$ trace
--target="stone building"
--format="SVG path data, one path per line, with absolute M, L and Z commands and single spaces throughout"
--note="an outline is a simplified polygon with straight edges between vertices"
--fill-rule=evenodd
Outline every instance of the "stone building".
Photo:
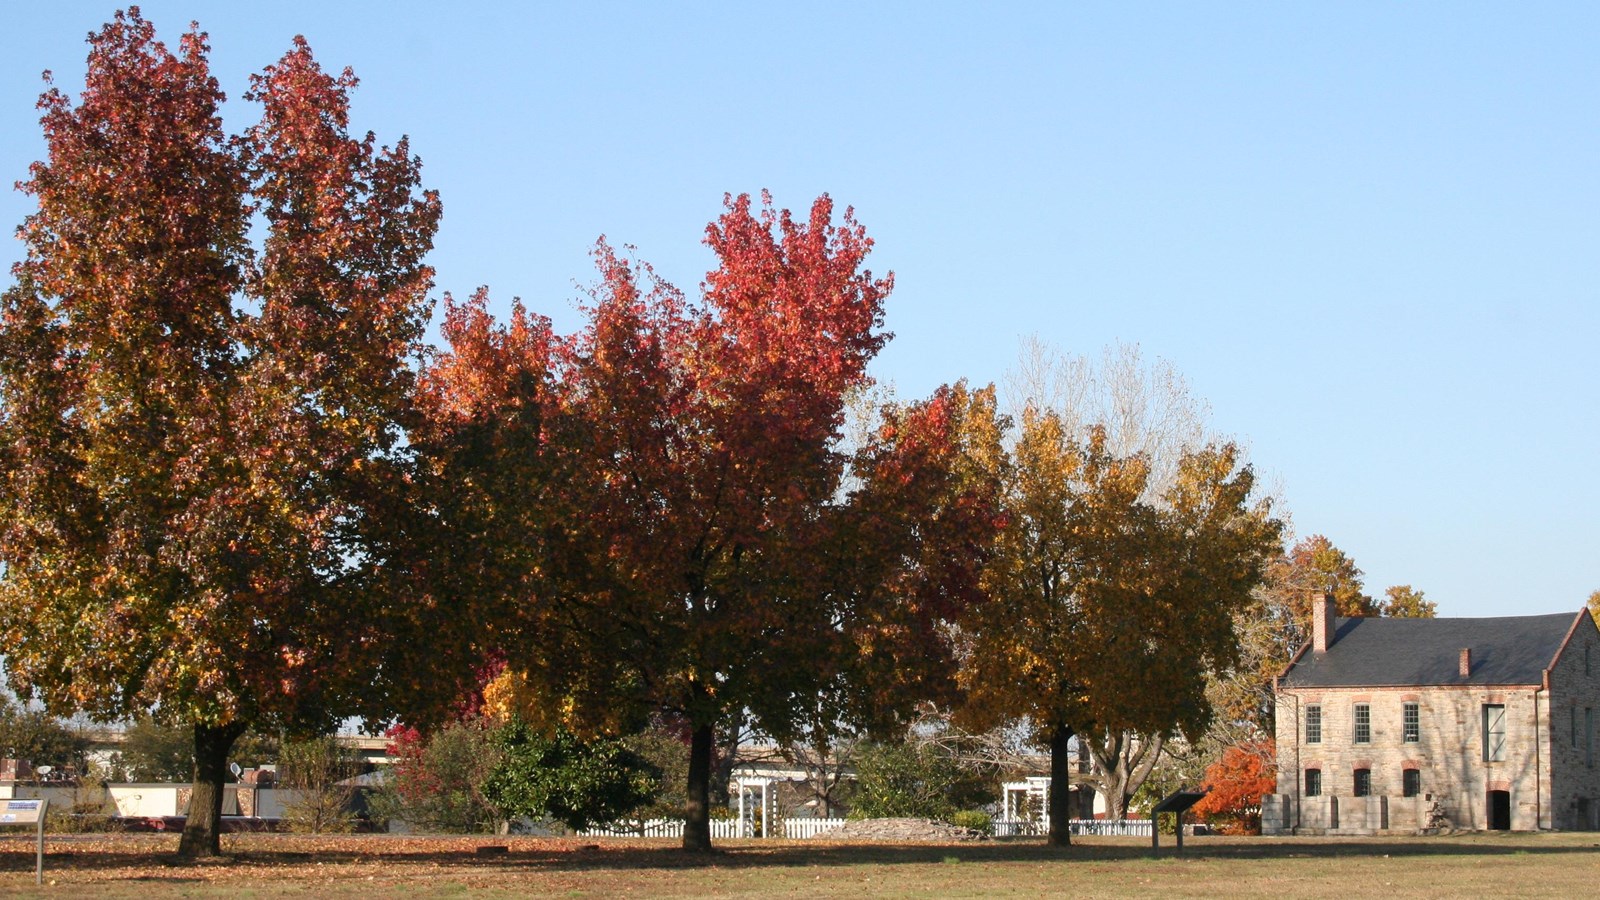
M 1263 799 L 1263 831 L 1269 834 L 1337 834 L 1410 833 L 1430 828 L 1533 830 L 1600 830 L 1600 771 L 1595 718 L 1600 708 L 1600 633 L 1587 610 L 1572 614 L 1470 619 L 1335 618 L 1331 595 L 1314 604 L 1313 637 L 1276 682 L 1277 793 Z

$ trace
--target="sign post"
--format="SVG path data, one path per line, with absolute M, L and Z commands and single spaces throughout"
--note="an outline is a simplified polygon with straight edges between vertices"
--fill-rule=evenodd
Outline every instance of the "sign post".
M 1183 818 L 1188 809 L 1203 798 L 1208 791 L 1191 792 L 1180 788 L 1156 805 L 1151 811 L 1151 834 L 1153 851 L 1159 852 L 1159 818 L 1162 813 L 1174 813 L 1176 825 L 1176 846 L 1179 853 L 1183 851 Z
M 42 884 L 42 876 L 44 853 L 44 828 L 48 803 L 48 799 L 13 799 L 5 801 L 5 808 L 0 811 L 0 825 L 36 824 L 37 830 L 36 878 L 36 884 Z

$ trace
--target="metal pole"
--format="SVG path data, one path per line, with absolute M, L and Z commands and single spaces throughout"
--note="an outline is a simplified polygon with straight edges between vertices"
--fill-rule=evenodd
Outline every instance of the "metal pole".
M 37 827 L 36 885 L 42 885 L 42 875 L 44 856 L 44 829 L 48 803 L 48 798 L 41 798 L 38 812 Z

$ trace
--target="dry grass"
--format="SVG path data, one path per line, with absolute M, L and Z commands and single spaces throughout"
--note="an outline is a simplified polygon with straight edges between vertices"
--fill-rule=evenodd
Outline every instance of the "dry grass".
M 1116 896 L 1341 897 L 1391 895 L 1445 897 L 1481 894 L 1570 897 L 1591 896 L 1600 880 L 1600 834 L 1570 833 L 1367 839 L 1196 838 L 1189 841 L 1184 855 L 1151 856 L 1147 841 L 1132 839 L 1083 839 L 1071 849 L 1052 850 L 1035 841 L 929 846 L 861 846 L 814 842 L 728 841 L 712 856 L 684 855 L 671 841 L 361 836 L 316 837 L 246 834 L 225 837 L 226 861 L 192 865 L 173 863 L 176 836 L 124 834 L 48 840 L 45 893 L 78 897 L 167 896 L 529 896 L 609 897 L 798 896 L 806 897 L 917 896 L 965 897 Z M 0 894 L 34 893 L 32 843 L 16 837 L 0 843 Z M 479 856 L 476 847 L 498 843 L 510 846 L 507 856 Z

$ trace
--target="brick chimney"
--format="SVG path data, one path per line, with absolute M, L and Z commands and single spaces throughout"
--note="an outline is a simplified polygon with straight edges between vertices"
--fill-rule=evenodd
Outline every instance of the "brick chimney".
M 1459 673 L 1461 677 L 1469 677 L 1471 673 L 1471 653 L 1470 648 L 1461 648 L 1459 658 Z
M 1332 592 L 1320 591 L 1312 594 L 1313 622 L 1312 627 L 1313 651 L 1318 654 L 1325 653 L 1334 640 L 1335 622 L 1335 600 Z

